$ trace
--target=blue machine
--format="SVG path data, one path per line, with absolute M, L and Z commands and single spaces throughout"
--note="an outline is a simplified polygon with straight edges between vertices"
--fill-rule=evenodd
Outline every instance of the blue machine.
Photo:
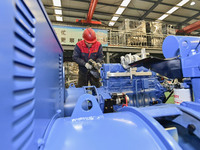
M 75 88 L 73 84 L 66 90 L 65 113 L 66 116 L 71 116 L 72 113 L 78 99 L 82 94 L 90 94 L 95 96 L 103 112 L 106 113 L 116 111 L 123 106 L 128 106 L 141 107 L 148 106 L 161 103 L 164 98 L 164 93 L 166 90 L 159 82 L 157 78 L 156 73 L 149 70 L 143 67 L 134 68 L 129 70 L 123 68 L 121 64 L 103 64 L 101 71 L 101 77 L 103 86 L 99 88 L 92 86 L 88 86 L 79 88 Z M 84 107 L 87 108 L 91 104 L 85 103 Z
M 52 150 L 59 149 L 86 149 L 90 150 L 115 149 L 124 149 L 128 150 L 137 149 L 171 149 L 178 150 L 182 148 L 187 149 L 192 149 L 199 148 L 200 128 L 200 110 L 199 112 L 200 105 L 198 99 L 194 102 L 184 103 L 180 106 L 172 105 L 163 105 L 138 108 L 130 107 L 124 107 L 116 112 L 103 114 L 96 100 L 96 95 L 92 96 L 90 92 L 95 90 L 84 88 L 89 94 L 83 94 L 78 99 L 71 117 L 64 117 L 64 110 L 65 97 L 70 96 L 70 92 L 64 92 L 64 84 L 62 54 L 63 50 L 53 30 L 42 5 L 39 0 L 35 1 L 8 0 L 6 1 L 0 1 L 0 9 L 5 12 L 0 14 L 1 24 L 1 29 L 0 44 L 1 48 L 0 55 L 1 60 L 0 65 L 1 74 L 0 79 L 0 92 L 1 96 L 0 103 L 0 149 L 7 149 L 12 150 L 23 149 L 21 150 L 40 149 Z M 195 54 L 184 57 L 184 59 L 180 58 L 183 63 L 183 70 L 188 68 L 192 69 L 193 65 L 187 66 L 186 60 L 193 62 L 194 58 L 199 58 L 199 50 Z M 198 81 L 200 73 L 195 71 L 195 76 L 190 76 Z M 165 128 L 173 125 L 174 130 L 168 128 L 167 132 Z M 89 110 L 85 109 L 85 104 L 88 104 Z M 177 132 L 178 130 L 179 139 L 176 138 Z M 188 43 L 193 39 L 187 38 Z M 189 131 L 190 136 L 185 132 L 181 131 Z M 180 46 L 179 51 L 184 50 Z M 192 89 L 197 91 L 196 86 Z M 186 140 L 184 135 L 189 138 Z
M 168 36 L 163 44 L 163 51 L 164 55 L 166 58 L 170 58 L 179 56 L 181 61 L 181 65 L 183 77 L 191 77 L 192 84 L 195 100 L 196 102 L 200 103 L 200 94 L 199 90 L 200 88 L 200 63 L 199 59 L 200 53 L 199 54 L 200 48 L 200 42 L 199 37 L 189 37 L 173 36 Z
M 129 70 L 124 69 L 121 64 L 104 64 L 101 70 L 101 77 L 103 85 L 102 88 L 108 93 L 125 93 L 128 95 L 129 99 L 129 106 L 139 107 L 143 106 L 147 106 L 155 104 L 161 103 L 164 98 L 164 93 L 166 90 L 160 83 L 157 76 L 155 72 L 150 71 L 150 70 L 143 67 L 133 68 Z

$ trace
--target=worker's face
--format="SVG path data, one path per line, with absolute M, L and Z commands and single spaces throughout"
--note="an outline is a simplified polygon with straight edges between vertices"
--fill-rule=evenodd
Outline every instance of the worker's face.
M 94 43 L 88 43 L 85 41 L 86 46 L 89 48 L 91 48 L 93 44 Z

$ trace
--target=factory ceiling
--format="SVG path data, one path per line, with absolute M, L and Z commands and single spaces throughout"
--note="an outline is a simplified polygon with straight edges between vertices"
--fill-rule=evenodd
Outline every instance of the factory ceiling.
M 200 20 L 200 0 L 151 0 L 126 0 L 127 6 L 122 4 L 123 0 L 98 0 L 92 18 L 93 21 L 99 21 L 103 24 L 97 26 L 104 27 L 117 28 L 125 19 L 129 19 L 151 21 L 159 21 L 170 24 L 174 25 L 179 29 L 183 28 Z M 81 25 L 75 20 L 86 20 L 91 1 L 96 1 L 94 0 L 60 0 L 60 3 L 56 5 L 52 0 L 42 0 L 45 8 L 50 19 L 53 24 L 77 25 Z M 194 36 L 195 35 L 200 35 L 200 29 L 192 32 Z M 119 8 L 123 9 L 121 13 L 117 14 L 116 13 Z

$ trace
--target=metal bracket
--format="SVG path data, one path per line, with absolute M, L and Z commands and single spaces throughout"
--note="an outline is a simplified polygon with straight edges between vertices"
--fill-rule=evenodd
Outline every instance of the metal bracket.
M 74 83 L 70 83 L 69 88 L 76 88 Z
M 103 114 L 97 101 L 95 97 L 89 94 L 85 94 L 81 95 L 78 99 L 77 103 L 72 114 L 71 118 L 78 118 L 83 117 L 98 116 L 103 115 Z M 82 105 L 84 101 L 91 101 L 92 105 L 91 109 L 89 110 L 84 110 L 82 107 Z
M 132 79 L 133 74 L 135 76 L 151 76 L 152 74 L 152 72 L 136 72 L 137 70 L 137 68 L 132 68 L 131 67 L 130 72 L 114 72 L 116 73 L 107 72 L 107 78 L 112 77 L 123 77 L 130 76 L 131 81 Z

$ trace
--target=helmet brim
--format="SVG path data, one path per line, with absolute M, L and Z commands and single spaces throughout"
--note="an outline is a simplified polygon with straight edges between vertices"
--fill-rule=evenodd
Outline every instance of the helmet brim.
M 89 41 L 84 39 L 86 42 L 92 44 L 96 42 L 97 40 L 96 39 L 92 41 Z

